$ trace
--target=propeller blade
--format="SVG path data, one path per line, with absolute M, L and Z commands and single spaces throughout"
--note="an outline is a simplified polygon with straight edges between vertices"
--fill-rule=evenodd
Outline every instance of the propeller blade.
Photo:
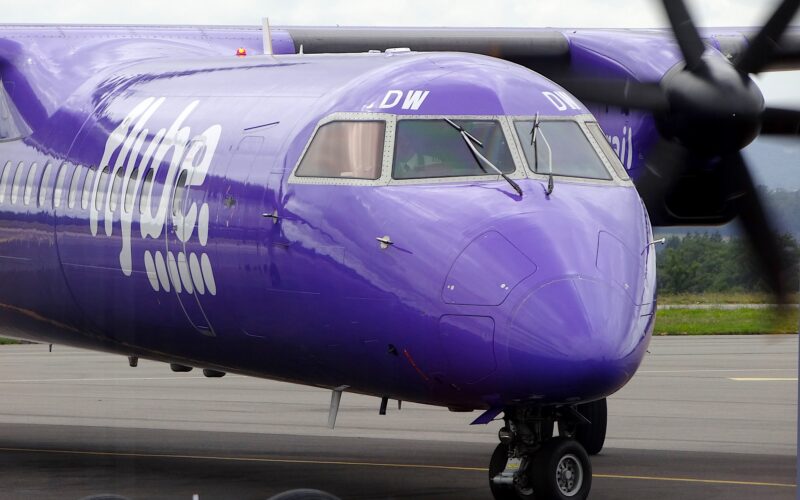
M 678 43 L 689 70 L 694 71 L 702 65 L 702 56 L 705 51 L 705 46 L 700 36 L 683 0 L 663 0 L 663 4 Z
M 782 273 L 785 268 L 784 254 L 776 234 L 773 230 L 766 213 L 756 187 L 743 157 L 737 152 L 726 157 L 727 168 L 736 187 L 731 196 L 737 207 L 739 219 L 743 230 L 751 244 L 764 275 L 767 285 L 775 293 L 780 304 L 788 303 L 788 292 Z
M 762 125 L 761 134 L 766 135 L 800 135 L 800 110 L 794 110 L 779 108 L 767 107 L 762 116 Z
M 770 63 L 779 48 L 778 44 L 782 35 L 800 8 L 800 0 L 784 0 L 772 16 L 760 31 L 752 40 L 748 49 L 736 63 L 737 70 L 742 74 L 759 73 Z
M 643 83 L 631 80 L 597 79 L 584 79 L 572 78 L 557 82 L 582 101 L 626 108 L 648 111 L 654 113 L 664 112 L 668 110 L 669 104 L 661 87 L 655 83 Z

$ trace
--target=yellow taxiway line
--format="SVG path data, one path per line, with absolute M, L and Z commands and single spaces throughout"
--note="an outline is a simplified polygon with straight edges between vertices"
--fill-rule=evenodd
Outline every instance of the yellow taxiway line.
M 271 463 L 315 465 L 334 465 L 390 468 L 423 469 L 476 472 L 488 472 L 488 468 L 480 467 L 447 466 L 441 465 L 369 462 L 324 460 L 289 459 L 279 458 L 195 455 L 138 453 L 126 452 L 110 452 L 50 449 L 15 448 L 0 447 L 0 452 L 15 452 L 117 457 L 200 460 L 242 462 Z M 677 482 L 706 484 L 787 488 L 796 488 L 795 484 L 783 483 L 706 479 L 673 477 L 647 476 L 607 474 L 593 474 L 594 478 Z
M 682 482 L 689 483 L 715 484 L 722 485 L 753 486 L 791 488 L 795 488 L 796 484 L 780 483 L 746 481 L 724 480 L 670 477 L 648 476 L 620 475 L 608 474 L 593 474 L 593 478 L 627 479 L 653 481 Z

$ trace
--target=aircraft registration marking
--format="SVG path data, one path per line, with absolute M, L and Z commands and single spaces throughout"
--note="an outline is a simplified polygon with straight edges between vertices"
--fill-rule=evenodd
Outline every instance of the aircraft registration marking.
M 384 97 L 378 106 L 381 109 L 391 109 L 401 105 L 401 109 L 406 110 L 419 110 L 431 92 L 428 90 L 410 90 L 406 92 L 402 90 L 388 90 Z M 366 109 L 373 109 L 377 103 L 373 102 L 364 107 Z
M 323 465 L 334 465 L 390 468 L 425 469 L 474 472 L 487 473 L 489 468 L 481 467 L 451 466 L 444 465 L 348 461 L 326 460 L 292 459 L 261 457 L 248 457 L 226 456 L 170 454 L 119 452 L 108 452 L 94 451 L 0 447 L 0 452 L 39 453 L 72 455 L 116 457 L 178 459 L 241 462 Z M 650 481 L 684 482 L 688 483 L 785 488 L 795 488 L 796 484 L 767 482 L 691 478 L 603 474 L 593 474 L 594 478 L 639 480 Z

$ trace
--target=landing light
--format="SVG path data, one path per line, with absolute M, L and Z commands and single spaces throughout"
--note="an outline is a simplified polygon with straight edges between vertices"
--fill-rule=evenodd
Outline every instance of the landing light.
M 241 47 L 236 50 L 236 56 L 238 57 L 242 57 L 247 56 L 247 52 L 246 48 Z

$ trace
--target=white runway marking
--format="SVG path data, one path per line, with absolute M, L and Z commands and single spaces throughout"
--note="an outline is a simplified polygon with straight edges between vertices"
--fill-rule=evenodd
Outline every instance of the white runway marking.
M 799 378 L 795 377 L 780 378 L 756 377 L 745 377 L 743 378 L 730 378 L 730 380 L 744 382 L 797 382 Z

